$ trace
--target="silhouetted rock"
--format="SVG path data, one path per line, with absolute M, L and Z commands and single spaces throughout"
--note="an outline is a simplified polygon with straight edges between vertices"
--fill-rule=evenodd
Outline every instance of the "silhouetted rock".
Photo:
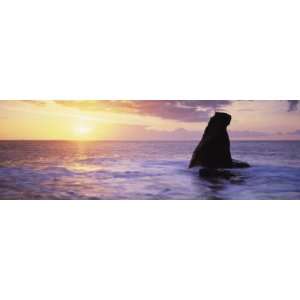
M 246 162 L 235 160 L 233 160 L 232 164 L 232 168 L 247 168 L 251 166 Z
M 227 170 L 222 170 L 207 168 L 203 168 L 199 170 L 199 176 L 203 177 L 204 178 L 213 178 L 230 179 L 235 177 L 237 176 L 233 173 Z
M 231 156 L 230 147 L 230 142 L 229 137 L 227 131 L 227 127 L 231 121 L 231 116 L 226 113 L 216 112 L 214 116 L 210 120 L 205 130 L 202 138 L 200 142 L 194 151 L 189 167 L 201 166 L 209 168 L 239 168 L 250 167 L 247 163 L 242 162 L 233 160 Z

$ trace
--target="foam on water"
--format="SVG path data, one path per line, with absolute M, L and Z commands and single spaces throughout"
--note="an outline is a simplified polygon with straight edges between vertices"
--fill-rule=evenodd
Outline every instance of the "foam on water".
M 300 142 L 232 142 L 233 157 L 249 162 L 253 167 L 246 169 L 238 169 L 230 170 L 230 176 L 210 178 L 199 177 L 197 168 L 192 170 L 187 169 L 188 163 L 196 142 L 22 142 L 4 142 L 0 143 L 0 199 L 300 199 Z

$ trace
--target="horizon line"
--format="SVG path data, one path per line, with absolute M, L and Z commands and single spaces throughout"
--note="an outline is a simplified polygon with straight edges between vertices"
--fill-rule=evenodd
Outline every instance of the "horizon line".
M 166 140 L 160 139 L 150 139 L 146 140 L 138 139 L 137 140 L 131 139 L 126 140 L 124 139 L 119 139 L 121 140 L 115 139 L 113 140 L 105 139 L 56 139 L 0 139 L 0 142 L 22 141 L 35 141 L 54 142 L 58 141 L 65 142 L 196 142 L 201 140 L 197 139 L 177 140 L 176 139 L 172 140 L 164 139 Z M 231 139 L 231 141 L 251 141 L 264 142 L 269 141 L 267 142 L 274 141 L 300 141 L 300 139 Z

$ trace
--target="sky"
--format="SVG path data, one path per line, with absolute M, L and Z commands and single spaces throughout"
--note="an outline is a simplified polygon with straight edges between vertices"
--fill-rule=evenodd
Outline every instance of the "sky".
M 7 140 L 196 140 L 200 139 L 210 117 L 217 111 L 227 112 L 232 115 L 232 121 L 229 127 L 229 134 L 232 140 L 300 140 L 300 104 L 298 100 L 265 101 L 257 100 L 218 100 L 214 101 L 208 100 L 116 100 L 67 100 L 60 101 L 0 100 L 0 140 Z

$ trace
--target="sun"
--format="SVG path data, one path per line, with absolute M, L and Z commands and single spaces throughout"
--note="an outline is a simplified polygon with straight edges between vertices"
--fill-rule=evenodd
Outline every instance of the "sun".
M 92 128 L 87 125 L 79 125 L 74 128 L 74 132 L 77 137 L 78 138 L 82 139 L 89 138 L 90 135 L 92 131 Z
M 88 134 L 91 130 L 92 129 L 86 126 L 81 126 L 77 128 L 77 132 L 82 135 Z

